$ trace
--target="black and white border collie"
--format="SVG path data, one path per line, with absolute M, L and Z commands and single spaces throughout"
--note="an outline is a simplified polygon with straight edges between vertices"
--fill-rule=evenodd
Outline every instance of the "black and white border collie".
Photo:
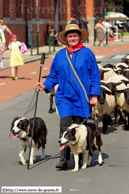
M 12 123 L 11 130 L 10 130 L 12 133 L 14 138 L 19 138 L 19 156 L 21 161 L 23 165 L 26 165 L 26 162 L 23 155 L 27 148 L 28 147 L 30 146 L 31 140 L 31 136 L 33 125 L 33 121 L 34 119 L 32 118 L 28 120 L 28 119 L 22 117 L 15 117 Z M 36 117 L 35 120 L 35 122 L 33 136 L 32 144 L 30 158 L 30 165 L 33 165 L 33 160 L 35 159 L 34 155 L 35 157 L 36 148 L 40 149 L 39 148 L 41 147 L 42 148 L 41 159 L 45 159 L 45 147 L 47 135 L 47 130 L 46 126 L 44 122 L 41 118 Z
M 84 153 L 84 157 L 83 164 L 81 168 L 83 169 L 87 167 L 87 165 L 90 165 L 91 160 L 93 156 L 92 151 L 94 152 L 98 152 L 98 160 L 99 164 L 102 164 L 102 157 L 100 147 L 102 146 L 101 133 L 98 127 L 94 126 L 96 125 L 92 123 L 87 123 L 89 124 L 73 124 L 67 128 L 64 128 L 64 129 L 58 142 L 60 143 L 60 151 L 64 149 L 65 147 L 65 146 L 69 145 L 69 146 L 73 152 L 74 153 L 75 167 L 72 171 L 72 172 L 76 172 L 79 170 L 78 165 L 79 157 L 79 153 Z M 88 161 L 88 157 L 89 155 L 89 159 Z

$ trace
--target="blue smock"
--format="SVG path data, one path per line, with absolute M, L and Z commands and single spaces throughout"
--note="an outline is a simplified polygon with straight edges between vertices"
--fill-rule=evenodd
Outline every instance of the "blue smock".
M 56 84 L 59 84 L 59 86 L 56 93 L 55 100 L 57 108 L 59 112 L 60 118 L 62 118 L 68 116 L 76 116 L 74 115 L 80 116 L 84 118 L 88 117 L 91 111 L 91 108 L 88 103 L 86 99 L 85 94 L 72 69 L 68 61 L 66 54 L 66 48 L 65 48 L 63 49 L 62 49 L 56 54 L 51 66 L 50 70 L 50 74 L 48 75 L 46 80 L 43 84 L 46 88 L 46 92 L 51 92 L 53 88 Z M 68 53 L 68 54 L 75 69 L 87 93 L 90 102 L 91 96 L 92 95 L 101 95 L 100 82 L 100 78 L 98 66 L 94 55 L 93 52 L 88 48 L 84 47 L 78 51 L 74 52 L 71 59 L 69 52 Z

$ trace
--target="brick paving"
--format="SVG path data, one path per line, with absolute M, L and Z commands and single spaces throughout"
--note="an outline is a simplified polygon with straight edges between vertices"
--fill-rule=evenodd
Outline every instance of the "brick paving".
M 13 81 L 11 78 L 11 68 L 5 69 L 1 71 L 0 72 L 0 104 L 5 102 L 22 94 L 33 89 L 38 80 L 39 74 L 40 65 L 40 61 L 38 61 L 34 62 L 28 63 L 18 68 L 18 76 L 20 79 Z M 97 56 L 101 55 L 102 56 L 107 56 L 114 53 L 126 50 L 129 50 L 129 44 L 125 44 L 125 45 L 116 46 L 97 48 L 91 48 L 91 49 L 94 53 Z M 45 64 L 42 67 L 42 76 L 44 75 L 48 75 L 51 64 L 53 60 L 53 58 L 48 58 L 45 60 Z M 41 82 L 45 81 L 43 80 L 45 79 L 41 78 Z

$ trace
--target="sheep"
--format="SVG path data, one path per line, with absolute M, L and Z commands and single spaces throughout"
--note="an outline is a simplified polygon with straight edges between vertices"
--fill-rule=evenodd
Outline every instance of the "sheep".
M 114 93 L 115 92 L 118 90 L 123 89 L 125 88 L 127 83 L 129 82 L 127 78 L 121 75 L 116 75 L 118 76 L 113 76 L 108 79 L 107 82 L 108 83 L 101 83 L 104 85 L 108 86 L 110 90 L 111 89 Z M 116 92 L 115 101 L 115 109 L 114 113 L 115 115 L 115 119 L 113 127 L 117 127 L 118 125 L 117 119 L 118 117 L 119 109 L 119 105 L 118 100 L 119 102 L 118 98 L 119 98 Z
M 116 91 L 118 95 L 117 102 L 120 108 L 120 112 L 121 112 L 123 117 L 124 125 L 125 130 L 129 130 L 129 87 L 127 87 L 123 89 L 120 89 Z M 128 126 L 126 123 L 126 112 L 128 115 Z M 118 114 L 117 114 L 115 119 L 117 123 Z
M 53 96 L 57 95 L 56 94 L 57 89 L 59 85 L 57 84 L 50 93 L 48 93 L 49 98 L 50 102 L 50 108 L 48 112 L 51 113 L 53 113 L 53 108 L 52 110 L 53 104 Z
M 112 82 L 109 82 L 101 80 L 101 87 L 103 85 L 110 89 L 114 94 L 116 94 L 117 89 L 121 89 L 126 87 L 126 85 L 121 81 L 116 81 L 116 83 Z M 115 117 L 116 119 L 116 114 L 117 115 L 119 111 L 119 107 L 117 101 L 117 95 L 115 95 L 115 102 L 115 106 L 113 111 L 114 111 Z M 116 123 L 117 119 L 115 121 L 113 126 L 116 127 L 118 126 L 118 123 Z M 110 119 L 111 122 L 111 118 L 109 114 L 108 119 Z
M 108 78 L 107 82 L 112 82 L 116 83 L 123 80 L 128 81 L 128 79 L 122 75 L 117 75 L 117 74 L 113 76 L 112 76 L 109 78 Z
M 122 84 L 122 81 L 111 82 L 113 81 L 110 82 L 102 80 L 101 81 L 101 85 L 106 86 L 108 88 L 115 94 L 116 90 L 116 87 Z
M 122 62 L 127 63 L 125 64 L 129 65 L 129 55 L 127 54 L 123 59 L 122 57 Z
M 103 66 L 99 63 L 97 63 L 99 69 L 103 69 Z
M 104 68 L 110 68 L 114 70 L 116 67 L 114 65 L 110 64 L 107 64 L 102 67 Z
M 120 67 L 121 69 L 125 69 L 129 67 L 126 63 L 121 62 L 117 64 L 116 63 L 115 67 Z
M 100 74 L 100 79 L 103 80 L 107 81 L 109 77 L 110 78 L 112 76 L 117 75 L 112 68 L 104 68 L 99 70 Z
M 56 94 L 57 89 L 59 85 L 58 83 L 49 94 L 48 92 L 48 94 L 50 102 L 50 108 L 48 112 L 51 113 L 53 113 L 53 108 L 52 110 L 53 104 L 53 96 L 57 95 Z M 56 113 L 59 118 L 59 115 L 57 107 L 56 108 Z M 42 76 L 42 78 L 46 78 L 48 76 Z
M 123 69 L 119 68 L 121 67 L 116 67 L 114 70 L 114 72 L 118 75 L 123 75 Z
M 101 85 L 101 91 L 102 89 L 101 96 L 98 97 L 98 104 L 97 109 L 96 107 L 94 114 L 98 117 L 102 117 L 103 115 L 103 133 L 106 133 L 107 129 L 108 121 L 107 119 L 110 114 L 113 110 L 115 106 L 115 100 L 114 93 L 109 89 L 105 86 Z
M 124 69 L 123 73 L 123 77 L 124 75 L 128 80 L 129 78 L 129 69 Z

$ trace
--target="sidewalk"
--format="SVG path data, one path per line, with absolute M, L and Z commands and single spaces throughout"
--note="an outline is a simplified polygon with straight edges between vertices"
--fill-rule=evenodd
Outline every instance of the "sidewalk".
M 51 53 L 49 53 L 49 46 L 47 46 L 39 47 L 39 53 L 40 53 L 38 56 L 37 53 L 37 48 L 34 48 L 33 51 L 33 56 L 31 56 L 31 51 L 29 48 L 28 51 L 26 53 L 22 54 L 23 58 L 24 58 L 24 62 L 27 63 L 34 61 L 37 61 L 41 59 L 41 52 L 42 53 L 44 52 L 46 54 L 46 58 L 50 58 L 55 56 L 54 55 L 61 49 L 66 47 L 64 45 L 61 47 L 57 47 L 56 45 L 55 50 L 55 52 L 53 52 L 53 46 L 51 46 Z M 123 41 L 119 40 L 121 41 L 115 41 L 111 42 L 109 41 L 105 48 L 98 47 L 99 43 L 97 40 L 95 43 L 95 47 L 94 44 L 93 40 L 90 41 L 90 43 L 83 43 L 84 45 L 85 46 L 89 48 L 93 51 L 96 56 L 96 52 L 94 52 L 97 49 L 103 50 L 103 49 L 111 47 L 124 45 L 129 43 L 129 36 L 124 36 L 123 39 Z M 4 62 L 4 69 L 10 68 L 9 63 L 10 65 L 10 53 L 5 53 L 3 54 Z M 2 70 L 0 67 L 0 71 Z M 105 54 L 104 56 L 106 56 Z M 116 51 L 117 53 L 117 50 Z M 99 58 L 100 60 L 100 57 Z
M 20 67 L 19 68 L 18 73 L 19 79 L 14 81 L 11 78 L 11 68 L 9 67 L 10 53 L 4 53 L 3 58 L 4 56 L 4 67 L 5 68 L 0 71 L 0 104 L 1 104 L 9 100 L 27 92 L 33 89 L 34 89 L 36 82 L 37 84 L 39 74 L 40 64 L 41 55 L 38 55 L 30 56 L 30 50 L 28 50 L 28 52 L 23 54 L 23 57 L 26 64 Z M 95 55 L 97 60 L 100 60 L 105 57 L 111 54 L 122 51 L 129 50 L 129 36 L 128 39 L 122 41 L 124 42 L 109 42 L 109 46 L 103 47 L 93 46 L 93 42 L 86 44 L 84 43 L 85 46 L 89 48 L 93 51 Z M 63 48 L 65 48 L 65 46 L 61 47 L 57 47 L 55 48 L 56 52 L 54 53 L 49 54 L 49 46 L 39 47 L 39 53 L 45 52 L 46 54 L 46 58 L 45 63 L 42 68 L 42 77 L 43 75 L 47 75 L 49 74 L 49 70 L 54 56 L 57 51 Z M 43 78 L 41 78 L 41 82 L 45 82 Z M 36 53 L 36 49 L 34 49 L 33 53 Z M 53 47 L 51 47 L 51 52 L 53 49 Z M 98 45 L 97 41 L 95 45 Z

